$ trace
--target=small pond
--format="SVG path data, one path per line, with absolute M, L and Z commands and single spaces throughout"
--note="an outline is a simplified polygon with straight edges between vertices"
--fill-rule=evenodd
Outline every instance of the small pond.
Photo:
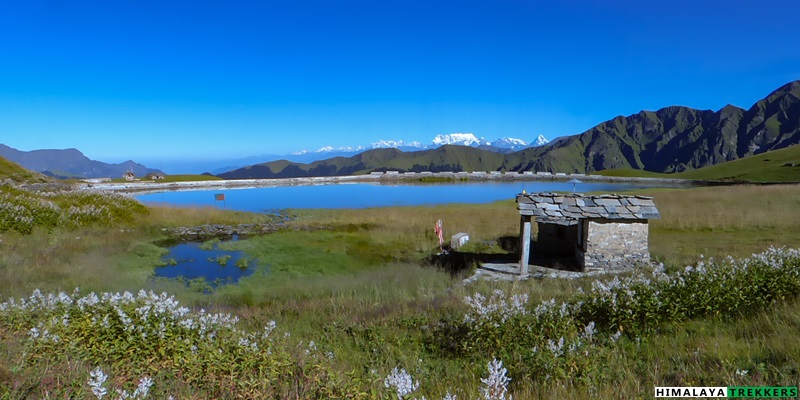
M 188 285 L 191 281 L 203 280 L 213 289 L 220 285 L 236 283 L 243 277 L 252 275 L 258 267 L 257 260 L 246 256 L 242 251 L 220 250 L 218 242 L 212 241 L 205 243 L 197 243 L 193 242 L 177 244 L 169 247 L 169 253 L 162 258 L 167 265 L 155 268 L 155 277 L 186 280 Z

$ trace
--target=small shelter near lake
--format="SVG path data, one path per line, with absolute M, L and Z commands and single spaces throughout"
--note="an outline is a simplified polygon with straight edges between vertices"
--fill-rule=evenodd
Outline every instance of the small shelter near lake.
M 651 196 L 595 195 L 542 193 L 530 194 L 523 193 L 515 197 L 521 217 L 520 228 L 520 252 L 519 275 L 527 275 L 531 254 L 531 222 L 534 217 L 538 229 L 537 249 L 546 249 L 550 256 L 569 258 L 573 257 L 584 272 L 602 270 L 622 270 L 638 264 L 648 263 L 650 258 L 648 246 L 648 219 L 661 218 Z
M 152 180 L 163 180 L 165 177 L 166 176 L 162 173 L 150 173 L 146 175 L 146 178 Z

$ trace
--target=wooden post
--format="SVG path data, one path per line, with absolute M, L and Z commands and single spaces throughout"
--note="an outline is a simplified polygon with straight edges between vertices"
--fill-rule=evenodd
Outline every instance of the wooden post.
M 531 216 L 525 215 L 521 215 L 520 228 L 520 251 L 519 276 L 528 276 L 528 267 L 530 256 L 531 225 Z

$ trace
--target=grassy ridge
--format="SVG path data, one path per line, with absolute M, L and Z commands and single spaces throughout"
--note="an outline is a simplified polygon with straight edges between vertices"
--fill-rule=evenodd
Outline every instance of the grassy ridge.
M 447 171 L 495 171 L 503 167 L 506 156 L 496 152 L 463 146 L 448 145 L 435 149 L 413 152 L 403 152 L 396 149 L 376 149 L 364 152 L 351 157 L 338 157 L 313 162 L 308 164 L 296 163 L 280 160 L 246 167 L 218 175 L 225 179 L 260 178 L 277 178 L 368 174 L 369 172 L 390 170 L 419 172 L 424 171 L 438 172 Z
M 49 180 L 41 174 L 32 172 L 15 163 L 4 158 L 0 157 L 0 181 L 8 179 L 18 183 L 31 182 L 45 182 Z
M 789 147 L 697 169 L 678 173 L 666 174 L 634 169 L 620 169 L 599 171 L 595 174 L 606 176 L 635 177 L 673 178 L 681 179 L 731 181 L 746 182 L 800 182 L 800 146 L 796 145 Z
M 758 182 L 800 182 L 800 146 L 796 145 L 784 149 L 776 150 L 695 170 L 682 172 L 674 175 L 674 177 L 684 179 L 713 180 L 728 180 Z
M 589 175 L 596 175 L 614 177 L 635 177 L 658 178 L 677 178 L 676 174 L 670 174 L 647 171 L 627 168 L 625 169 L 618 169 L 598 171 Z

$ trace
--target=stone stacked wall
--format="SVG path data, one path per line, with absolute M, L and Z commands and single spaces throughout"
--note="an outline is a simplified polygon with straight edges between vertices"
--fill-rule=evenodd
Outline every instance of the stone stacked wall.
M 629 269 L 636 265 L 649 263 L 650 259 L 648 247 L 648 224 L 645 220 L 626 223 L 599 221 L 588 221 L 588 233 L 586 237 L 586 251 L 581 258 L 581 250 L 578 250 L 578 258 L 583 260 L 584 271 L 605 270 L 620 270 Z

